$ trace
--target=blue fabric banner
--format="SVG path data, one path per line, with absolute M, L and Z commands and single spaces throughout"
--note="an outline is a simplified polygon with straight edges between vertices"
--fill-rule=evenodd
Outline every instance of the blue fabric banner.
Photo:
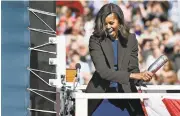
M 1 13 L 2 37 L 1 41 L 2 45 L 1 44 L 2 49 L 1 54 L 2 70 L 1 81 L 2 91 L 1 89 L 2 99 L 2 105 L 1 103 L 2 111 L 2 116 L 25 116 L 28 114 L 29 100 L 30 95 L 26 88 L 29 87 L 29 72 L 27 68 L 30 64 L 30 52 L 28 49 L 30 42 L 30 33 L 28 29 L 27 28 L 29 25 L 29 14 L 27 8 L 27 7 L 29 3 L 28 1 L 2 1 L 1 4 L 2 10 L 1 8 Z

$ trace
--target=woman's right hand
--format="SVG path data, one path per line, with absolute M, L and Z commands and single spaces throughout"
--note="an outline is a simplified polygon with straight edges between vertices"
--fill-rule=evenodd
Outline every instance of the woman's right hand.
M 151 72 L 146 71 L 144 72 L 139 73 L 140 75 L 140 79 L 146 82 L 149 82 L 152 78 L 154 74 Z
M 152 78 L 154 74 L 151 72 L 146 71 L 144 72 L 136 73 L 132 73 L 130 74 L 130 78 L 137 79 L 138 80 L 142 80 L 146 82 L 149 82 Z

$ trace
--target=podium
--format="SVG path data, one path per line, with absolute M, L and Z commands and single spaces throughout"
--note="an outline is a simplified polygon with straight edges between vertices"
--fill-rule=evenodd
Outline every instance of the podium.
M 142 100 L 152 98 L 168 96 L 179 96 L 180 98 L 180 94 L 174 93 L 169 94 L 171 93 L 75 93 L 75 115 L 78 116 L 87 116 L 88 108 L 88 99 L 118 99 L 116 98 L 123 99 L 140 99 Z
M 78 116 L 87 116 L 88 108 L 88 99 L 118 99 L 116 98 L 122 99 L 126 99 L 130 98 L 135 99 L 144 98 L 148 98 L 149 95 L 144 94 L 140 96 L 139 97 L 139 93 L 133 93 L 133 96 L 132 93 L 75 93 L 75 115 Z

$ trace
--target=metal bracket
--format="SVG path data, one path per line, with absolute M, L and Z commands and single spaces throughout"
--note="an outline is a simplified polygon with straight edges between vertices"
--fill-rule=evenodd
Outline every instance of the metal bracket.
M 57 58 L 49 58 L 49 65 L 57 65 Z
M 57 44 L 57 38 L 55 37 L 49 37 L 49 43 L 53 44 Z

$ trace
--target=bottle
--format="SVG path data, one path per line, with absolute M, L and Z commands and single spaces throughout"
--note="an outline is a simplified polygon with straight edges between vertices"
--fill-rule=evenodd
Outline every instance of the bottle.
M 153 73 L 154 74 L 168 61 L 168 57 L 164 55 L 161 55 L 156 61 L 149 66 L 148 71 Z

